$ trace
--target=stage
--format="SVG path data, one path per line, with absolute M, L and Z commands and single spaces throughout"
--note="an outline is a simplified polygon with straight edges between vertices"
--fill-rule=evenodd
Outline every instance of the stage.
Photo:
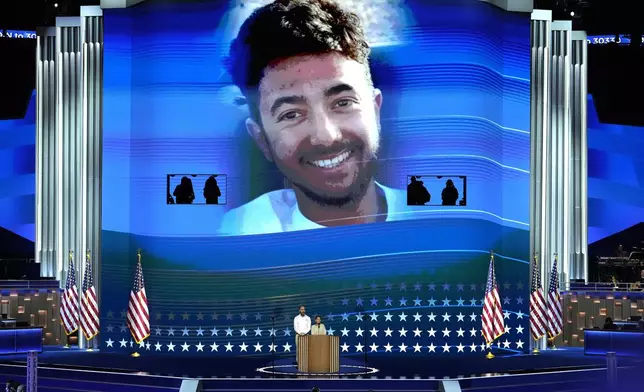
M 210 358 L 186 356 L 179 359 L 175 356 L 145 355 L 135 358 L 125 354 L 90 352 L 56 347 L 45 350 L 39 357 L 39 391 L 60 390 L 109 391 L 142 390 L 178 390 L 183 379 L 202 379 L 204 390 L 309 390 L 314 386 L 337 390 L 438 390 L 440 382 L 446 380 L 458 380 L 463 390 L 485 388 L 508 391 L 515 390 L 527 391 L 570 390 L 590 391 L 605 388 L 606 372 L 606 358 L 601 356 L 585 356 L 582 349 L 572 348 L 544 351 L 536 355 L 517 354 L 513 355 L 499 355 L 490 361 L 481 355 L 445 356 L 415 356 L 411 354 L 391 356 L 368 355 L 366 365 L 364 356 L 342 356 L 341 361 L 341 374 L 333 377 L 321 377 L 301 375 L 296 372 L 292 357 L 276 357 L 274 368 L 271 358 L 266 356 L 222 357 L 214 356 Z M 0 365 L 0 381 L 19 378 L 25 374 L 25 358 L 20 356 L 5 356 Z M 637 358 L 618 358 L 620 381 L 628 382 L 628 375 L 637 373 L 636 368 L 644 367 L 644 360 Z M 364 374 L 358 375 L 359 369 L 363 369 Z M 271 374 L 273 369 L 280 374 Z

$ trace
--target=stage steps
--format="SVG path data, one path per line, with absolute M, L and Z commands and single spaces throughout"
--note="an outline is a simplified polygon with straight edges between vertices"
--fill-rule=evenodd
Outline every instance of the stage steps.
M 265 379 L 259 378 L 223 379 L 208 379 L 203 381 L 203 392 L 248 391 L 287 392 L 300 392 L 309 391 L 316 386 L 322 391 L 344 392 L 363 391 L 407 391 L 428 392 L 439 391 L 439 381 L 426 379 L 349 379 L 327 380 L 287 379 Z M 38 368 L 38 392 L 82 391 L 87 392 L 120 392 L 129 391 L 158 392 L 179 391 L 182 379 L 178 378 L 149 375 L 102 372 L 72 369 Z M 606 371 L 602 369 L 595 370 L 569 371 L 461 379 L 459 383 L 462 391 L 536 392 L 563 391 L 589 392 L 606 391 Z M 26 371 L 25 366 L 0 364 L 0 381 L 2 386 L 9 379 L 24 383 Z M 633 375 L 633 369 L 619 369 L 620 376 Z

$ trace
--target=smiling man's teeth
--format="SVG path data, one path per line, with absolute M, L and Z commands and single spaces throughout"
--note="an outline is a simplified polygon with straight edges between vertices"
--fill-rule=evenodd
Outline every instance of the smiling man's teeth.
M 309 161 L 309 163 L 317 167 L 324 168 L 332 168 L 337 166 L 346 160 L 349 156 L 351 152 L 349 151 L 348 151 L 343 153 L 332 159 Z

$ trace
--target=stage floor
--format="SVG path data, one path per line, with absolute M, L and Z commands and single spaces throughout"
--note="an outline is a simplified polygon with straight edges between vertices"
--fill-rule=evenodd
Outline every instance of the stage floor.
M 606 359 L 602 357 L 584 355 L 583 349 L 575 348 L 543 351 L 537 355 L 518 354 L 502 356 L 489 360 L 482 355 L 442 356 L 416 356 L 412 354 L 388 356 L 374 355 L 365 356 L 342 356 L 341 361 L 346 377 L 355 377 L 345 373 L 355 373 L 361 367 L 378 369 L 376 373 L 357 376 L 363 378 L 412 378 L 431 379 L 474 377 L 495 374 L 522 374 L 540 372 L 602 368 L 606 366 Z M 124 354 L 93 352 L 74 349 L 48 348 L 39 357 L 39 366 L 44 367 L 126 373 L 141 373 L 153 375 L 198 378 L 271 378 L 276 376 L 265 372 L 271 372 L 272 358 L 264 356 L 258 357 L 248 356 L 240 357 L 164 355 L 142 355 L 136 359 Z M 296 376 L 293 357 L 275 357 L 276 368 L 284 374 L 278 377 L 291 377 Z M 618 366 L 644 365 L 643 359 L 635 358 L 618 358 Z M 0 358 L 1 363 L 25 364 L 25 356 L 6 356 Z

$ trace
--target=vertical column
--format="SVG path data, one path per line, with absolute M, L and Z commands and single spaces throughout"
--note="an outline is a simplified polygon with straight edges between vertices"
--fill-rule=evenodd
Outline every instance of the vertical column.
M 550 206 L 550 225 L 549 229 L 551 234 L 549 242 L 551 250 L 547 255 L 552 258 L 551 253 L 557 253 L 559 257 L 559 270 L 561 279 L 565 282 L 569 280 L 570 262 L 570 224 L 571 212 L 570 183 L 571 119 L 570 107 L 571 103 L 570 85 L 571 75 L 572 23 L 568 21 L 554 21 L 552 25 L 551 73 L 550 78 L 551 100 L 550 104 L 551 139 L 550 144 L 552 161 L 549 168 L 550 184 L 549 190 L 551 201 Z M 548 260 L 550 266 L 553 260 Z
M 57 183 L 56 168 L 56 104 L 57 90 L 56 57 L 56 28 L 42 28 L 37 31 L 37 51 L 36 84 L 37 93 L 36 108 L 36 237 L 35 241 L 36 251 L 36 262 L 40 264 L 42 277 L 58 277 L 58 268 L 56 262 L 56 255 L 57 232 L 55 228 L 57 213 L 56 187 Z
M 37 375 L 38 357 L 38 353 L 32 351 L 27 354 L 27 383 L 26 381 L 27 392 L 37 392 Z
M 548 10 L 534 10 L 532 14 L 531 31 L 531 154 L 530 173 L 531 179 L 530 212 L 530 247 L 531 253 L 538 252 L 542 266 L 541 270 L 543 282 L 547 282 L 545 268 L 550 252 L 549 210 L 550 196 L 548 192 L 550 181 L 548 173 L 550 150 L 550 76 L 552 12 Z M 545 348 L 545 338 L 535 344 L 531 339 L 531 348 Z
M 582 31 L 573 31 L 571 35 L 572 40 L 571 103 L 571 118 L 572 152 L 571 157 L 572 179 L 571 244 L 571 258 L 570 279 L 583 279 L 588 282 L 587 250 L 588 246 L 587 219 L 587 99 L 587 34 Z
M 81 142 L 81 179 L 80 194 L 81 214 L 79 222 L 79 234 L 82 250 L 91 250 L 93 267 L 94 281 L 100 310 L 100 270 L 101 260 L 100 256 L 101 212 L 101 179 L 102 157 L 102 105 L 103 83 L 103 20 L 101 7 L 89 6 L 81 9 L 82 79 L 82 119 Z M 82 349 L 88 345 L 83 336 L 79 341 L 79 345 Z

